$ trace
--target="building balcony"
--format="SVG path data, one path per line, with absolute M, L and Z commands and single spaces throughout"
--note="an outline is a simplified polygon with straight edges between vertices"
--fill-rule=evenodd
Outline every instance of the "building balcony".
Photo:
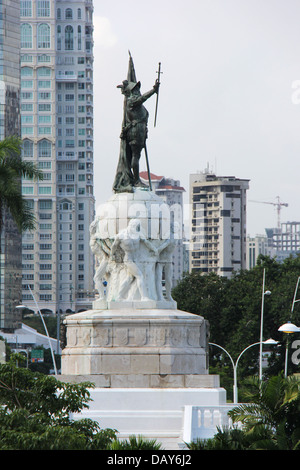
M 77 81 L 77 74 L 73 71 L 69 71 L 59 70 L 56 75 L 56 80 L 59 81 Z

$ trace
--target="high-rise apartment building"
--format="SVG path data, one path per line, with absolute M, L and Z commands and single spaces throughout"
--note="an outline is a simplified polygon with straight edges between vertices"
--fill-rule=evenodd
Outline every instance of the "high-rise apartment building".
M 22 185 L 23 193 L 37 214 L 37 231 L 24 233 L 22 245 L 23 287 L 22 302 L 29 308 L 35 308 L 28 287 L 32 289 L 40 308 L 62 313 L 80 310 L 92 306 L 94 261 L 89 245 L 89 227 L 94 217 L 93 173 L 93 0 L 21 0 L 21 118 L 24 159 L 35 162 L 44 173 L 44 180 L 39 182 L 24 180 Z
M 4 0 L 0 2 L 0 141 L 11 135 L 20 136 L 20 2 L 16 0 Z M 12 330 L 19 326 L 21 312 L 15 308 L 21 302 L 21 236 L 9 212 L 2 207 L 1 222 L 0 245 L 1 249 L 0 254 L 0 329 L 6 331 Z
M 246 268 L 246 192 L 249 187 L 249 180 L 234 178 L 236 177 L 217 176 L 208 172 L 204 172 L 190 175 L 190 197 L 191 219 L 190 262 L 190 271 L 198 271 L 204 273 L 214 272 L 221 276 L 230 277 L 233 271 Z
M 184 269 L 184 250 L 183 241 L 184 237 L 183 214 L 183 194 L 186 190 L 180 185 L 180 181 L 162 176 L 158 176 L 152 173 L 150 175 L 152 187 L 152 190 L 167 204 L 170 209 L 170 220 L 174 219 L 178 223 L 176 236 L 177 238 L 176 245 L 172 256 L 173 270 L 173 287 L 175 287 L 178 282 L 182 277 Z M 148 184 L 149 184 L 148 172 L 144 171 L 140 173 L 141 180 Z
M 247 240 L 246 261 L 246 269 L 252 269 L 257 263 L 257 259 L 259 255 L 268 256 L 272 256 L 273 254 L 272 249 L 268 245 L 268 241 L 266 235 L 257 235 L 254 237 L 247 236 Z
M 290 256 L 296 256 L 300 251 L 300 222 L 295 221 L 289 222 L 281 223 L 279 228 L 265 228 L 266 232 L 268 241 L 268 246 L 272 256 L 276 257 L 277 261 L 282 261 L 286 258 Z

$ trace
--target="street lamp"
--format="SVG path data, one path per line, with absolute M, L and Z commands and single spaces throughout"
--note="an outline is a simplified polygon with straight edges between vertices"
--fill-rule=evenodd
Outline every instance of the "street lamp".
M 299 284 L 300 278 L 300 277 L 299 275 L 297 282 L 294 294 L 292 305 L 291 314 L 293 314 L 294 306 L 296 302 L 300 302 L 300 299 L 296 300 L 296 297 Z
M 263 326 L 264 306 L 264 299 L 265 295 L 271 295 L 271 293 L 269 290 L 265 291 L 265 267 L 263 270 L 263 277 L 262 292 L 261 311 L 261 316 L 260 335 L 260 347 L 259 372 L 259 376 L 260 382 L 262 379 L 262 354 L 263 334 Z
M 230 354 L 221 346 L 217 344 L 213 343 L 208 343 L 211 345 L 218 347 L 224 351 L 229 357 L 231 361 L 233 367 L 234 377 L 233 393 L 234 403 L 238 403 L 238 397 L 237 376 L 237 367 L 240 359 L 244 352 L 250 348 L 256 345 L 260 344 L 260 342 L 257 342 L 250 345 L 243 350 L 238 357 L 235 363 L 234 362 Z M 271 339 L 264 341 L 263 344 L 274 344 L 272 345 L 278 344 L 278 342 L 272 339 Z
M 287 377 L 288 359 L 288 354 L 289 338 L 289 334 L 297 332 L 300 332 L 300 328 L 288 321 L 288 322 L 284 324 L 280 327 L 277 330 L 287 334 L 286 339 L 286 343 L 285 362 L 285 366 L 284 373 L 285 377 Z
M 28 288 L 32 296 L 38 312 L 42 321 L 46 334 L 48 339 L 49 345 L 51 352 L 55 375 L 57 375 L 57 370 L 54 353 L 53 354 L 53 349 L 51 343 L 50 337 L 48 331 L 43 317 L 40 311 L 39 307 L 31 289 L 29 285 L 28 284 Z M 26 306 L 24 305 L 19 305 L 15 307 L 18 308 L 26 308 Z

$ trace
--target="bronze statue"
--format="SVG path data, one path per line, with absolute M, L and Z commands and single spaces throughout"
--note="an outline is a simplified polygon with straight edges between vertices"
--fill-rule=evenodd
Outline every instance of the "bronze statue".
M 139 175 L 139 162 L 142 150 L 145 150 L 148 172 L 149 174 L 149 166 L 146 146 L 148 118 L 149 114 L 143 103 L 159 90 L 159 77 L 156 81 L 152 89 L 142 95 L 140 91 L 141 84 L 136 79 L 134 67 L 131 55 L 130 55 L 127 79 L 122 82 L 122 84 L 117 86 L 121 91 L 124 96 L 124 111 L 122 129 L 120 137 L 121 139 L 119 160 L 113 188 L 114 192 L 133 192 L 133 187 L 146 187 L 141 181 Z

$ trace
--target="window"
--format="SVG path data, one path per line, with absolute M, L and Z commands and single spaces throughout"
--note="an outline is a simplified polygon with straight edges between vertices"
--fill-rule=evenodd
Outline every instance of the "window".
M 40 24 L 38 27 L 38 37 L 37 44 L 38 48 L 50 48 L 50 26 L 47 24 Z
M 74 48 L 73 28 L 73 27 L 69 25 L 65 27 L 65 50 L 73 50 Z
M 39 127 L 38 130 L 39 135 L 50 135 L 51 133 L 51 127 L 49 126 L 45 126 L 47 127 Z
M 22 105 L 21 103 L 21 111 L 26 111 L 24 112 L 28 111 L 27 112 L 33 111 L 33 104 L 31 103 L 32 104 L 27 103 L 23 103 Z
M 39 93 L 38 94 L 38 98 L 41 100 L 50 100 L 51 98 L 51 92 L 41 92 Z
M 39 67 L 37 70 L 37 76 L 40 77 L 50 77 L 51 75 L 51 69 L 48 67 Z M 23 67 L 26 68 L 28 67 Z
M 31 25 L 26 23 L 21 25 L 21 48 L 28 49 L 32 48 L 32 27 L 30 26 Z
M 42 284 L 41 282 L 40 286 L 40 290 L 52 290 L 52 284 Z
M 38 107 L 39 111 L 51 111 L 51 104 L 46 103 L 44 104 L 39 104 Z
M 22 151 L 22 158 L 28 158 L 28 157 L 32 158 L 33 156 L 33 143 L 31 140 L 27 139 L 26 138 L 23 142 Z
M 21 75 L 22 79 L 24 77 L 33 77 L 33 69 L 30 67 L 22 67 L 21 70 Z
M 31 17 L 32 15 L 32 0 L 21 0 L 20 7 L 20 13 L 21 17 Z
M 39 294 L 40 301 L 52 301 L 52 294 Z M 24 298 L 24 296 L 21 297 Z
M 22 137 L 27 134 L 28 135 L 33 135 L 34 131 L 33 133 L 33 127 L 26 126 L 22 126 L 21 133 L 22 131 Z
M 65 12 L 65 19 L 73 19 L 73 13 L 71 8 L 67 8 Z
M 47 157 L 51 157 L 51 144 L 48 140 L 44 139 L 44 140 L 39 141 L 38 146 L 38 155 L 40 158 Z
M 74 90 L 74 83 L 66 83 L 65 86 L 65 90 Z
M 29 186 L 22 186 L 22 194 L 25 195 L 32 195 L 33 193 L 33 187 Z
M 61 50 L 61 27 L 59 24 L 57 27 L 57 50 Z
M 66 105 L 65 108 L 65 113 L 68 114 L 74 114 L 74 105 Z
M 33 88 L 33 81 L 31 80 L 21 80 L 21 88 Z
M 33 124 L 33 115 L 22 115 L 21 118 L 21 123 L 24 124 Z
M 49 17 L 50 15 L 50 1 L 48 0 L 38 0 L 37 15 L 39 17 Z
M 22 92 L 21 95 L 21 99 L 24 100 L 33 99 L 33 93 L 31 92 Z
M 43 55 L 39 55 L 38 58 L 38 63 L 42 63 L 51 62 L 51 57 L 45 54 L 41 54 Z
M 39 200 L 38 207 L 39 205 L 39 209 L 52 209 L 52 201 L 50 200 Z
M 23 54 L 21 57 L 21 62 L 32 62 L 33 60 L 33 59 L 32 55 L 27 54 Z
M 38 80 L 38 88 L 51 88 L 51 81 L 49 80 Z
M 41 123 L 51 123 L 51 115 L 40 115 L 38 119 L 38 122 Z
M 77 19 L 81 19 L 81 8 L 78 8 L 77 11 Z
M 52 188 L 50 187 L 44 186 L 46 187 L 41 186 L 43 187 L 39 187 L 39 194 L 44 195 L 50 195 L 52 191 Z
M 81 50 L 82 41 L 81 38 L 81 27 L 79 24 L 78 29 L 78 50 Z
M 41 169 L 51 169 L 52 165 L 50 161 L 40 161 L 38 164 L 38 168 Z

